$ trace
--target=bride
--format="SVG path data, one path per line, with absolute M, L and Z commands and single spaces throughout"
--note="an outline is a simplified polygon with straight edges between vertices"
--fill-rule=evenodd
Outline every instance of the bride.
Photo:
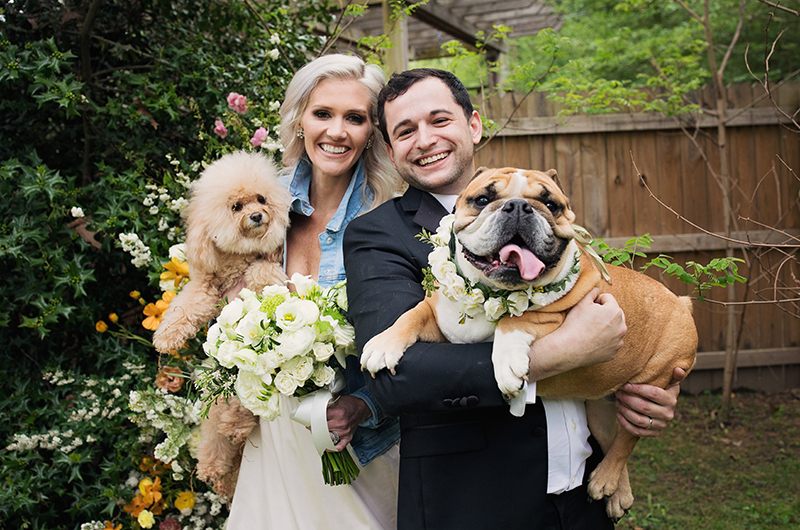
M 285 267 L 288 277 L 295 273 L 314 277 L 323 288 L 344 280 L 342 243 L 345 227 L 353 218 L 390 198 L 399 184 L 377 126 L 376 111 L 377 96 L 385 81 L 380 68 L 353 56 L 329 55 L 314 60 L 297 72 L 286 91 L 286 98 L 280 110 L 287 184 L 292 195 L 291 226 L 286 237 Z M 385 418 L 366 388 L 358 363 L 350 360 L 345 370 L 347 389 L 327 410 L 328 428 L 337 451 L 350 450 L 362 469 L 359 476 L 351 485 L 330 486 L 323 483 L 320 459 L 308 429 L 283 415 L 272 422 L 262 421 L 252 432 L 245 446 L 227 530 L 263 529 L 298 530 L 338 529 L 354 530 L 393 529 L 396 525 L 399 426 L 396 418 Z

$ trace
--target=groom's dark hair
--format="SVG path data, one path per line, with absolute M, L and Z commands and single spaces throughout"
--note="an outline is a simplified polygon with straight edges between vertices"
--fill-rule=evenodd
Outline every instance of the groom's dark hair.
M 444 70 L 429 68 L 419 68 L 393 74 L 381 91 L 378 96 L 377 111 L 379 128 L 387 144 L 391 145 L 386 123 L 384 108 L 386 103 L 394 100 L 405 93 L 413 84 L 428 78 L 436 78 L 442 81 L 449 89 L 455 101 L 463 110 L 468 121 L 474 110 L 469 94 L 461 81 L 453 74 Z

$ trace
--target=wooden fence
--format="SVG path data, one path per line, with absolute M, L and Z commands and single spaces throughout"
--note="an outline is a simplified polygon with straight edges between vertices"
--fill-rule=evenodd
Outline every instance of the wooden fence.
M 647 114 L 611 114 L 596 116 L 576 116 L 560 121 L 556 116 L 558 108 L 539 93 L 526 98 L 504 130 L 478 150 L 476 164 L 489 167 L 556 168 L 577 216 L 577 222 L 613 246 L 621 247 L 627 239 L 647 233 L 655 239 L 650 256 L 665 253 L 681 263 L 691 260 L 702 263 L 725 255 L 726 242 L 686 222 L 657 202 L 661 201 L 699 228 L 719 234 L 725 229 L 720 187 L 713 175 L 720 167 L 714 118 L 691 116 L 678 119 Z M 795 248 L 755 258 L 738 250 L 735 255 L 748 260 L 739 271 L 751 281 L 737 287 L 737 299 L 796 297 L 800 286 L 800 269 L 796 253 L 800 235 L 800 134 L 788 118 L 800 108 L 800 83 L 786 83 L 773 93 L 773 100 L 765 96 L 760 86 L 736 85 L 729 88 L 728 133 L 729 165 L 734 184 L 732 203 L 736 220 L 734 239 L 758 242 L 795 244 Z M 757 304 L 737 307 L 738 323 L 743 315 L 736 387 L 770 390 L 800 387 L 800 320 L 783 309 L 799 313 L 797 305 Z M 721 387 L 724 362 L 726 308 L 715 303 L 695 301 L 695 316 L 700 337 L 697 368 L 682 387 L 694 392 Z M 502 125 L 521 98 L 515 93 L 475 104 L 479 112 Z M 668 287 L 681 294 L 691 294 L 686 286 L 672 278 L 659 277 Z M 776 285 L 763 270 L 777 267 L 786 257 Z M 723 289 L 715 289 L 708 298 L 726 300 Z M 707 91 L 697 94 L 698 102 L 709 101 Z M 793 294 L 780 290 L 781 284 L 794 287 Z M 651 269 L 648 274 L 657 277 L 658 273 Z

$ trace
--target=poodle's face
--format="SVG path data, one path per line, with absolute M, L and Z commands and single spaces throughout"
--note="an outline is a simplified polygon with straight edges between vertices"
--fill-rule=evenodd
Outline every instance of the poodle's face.
M 227 155 L 209 166 L 193 187 L 192 197 L 187 212 L 187 246 L 212 245 L 224 253 L 261 255 L 271 253 L 280 248 L 289 224 L 289 193 L 278 182 L 275 168 L 264 156 L 240 152 Z

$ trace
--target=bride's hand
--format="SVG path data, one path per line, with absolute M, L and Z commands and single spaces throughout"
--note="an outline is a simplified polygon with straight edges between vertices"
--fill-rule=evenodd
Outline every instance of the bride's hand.
M 328 431 L 336 431 L 339 437 L 339 442 L 335 444 L 337 452 L 344 450 L 347 445 L 352 439 L 359 424 L 367 420 L 371 416 L 371 411 L 365 402 L 360 398 L 348 395 L 338 397 L 334 403 L 327 409 Z

